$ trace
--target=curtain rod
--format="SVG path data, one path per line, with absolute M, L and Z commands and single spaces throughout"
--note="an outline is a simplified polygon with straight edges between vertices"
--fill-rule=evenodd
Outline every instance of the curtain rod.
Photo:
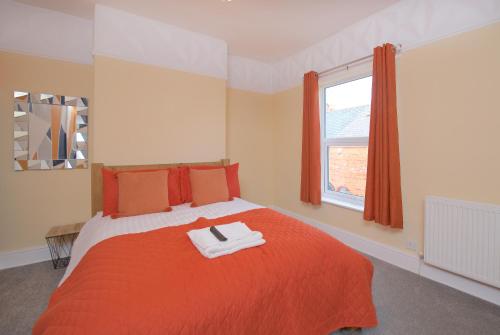
M 373 54 L 370 54 L 370 55 L 362 57 L 346 63 L 336 66 L 320 72 L 318 74 L 320 77 L 335 71 L 339 69 L 344 68 L 348 69 L 349 67 L 350 66 L 354 64 L 363 62 L 373 58 Z M 397 44 L 395 45 L 396 53 L 397 53 L 401 52 L 402 46 L 401 44 Z

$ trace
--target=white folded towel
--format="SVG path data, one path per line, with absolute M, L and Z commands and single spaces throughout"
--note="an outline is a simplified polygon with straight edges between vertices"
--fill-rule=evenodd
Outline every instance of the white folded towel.
M 257 231 L 251 231 L 243 222 L 235 222 L 229 224 L 215 226 L 227 239 L 227 241 L 220 241 L 210 232 L 209 227 L 201 229 L 193 230 L 189 231 L 188 234 L 192 242 L 202 255 L 208 258 L 214 258 L 224 255 L 231 254 L 240 250 L 264 244 L 263 234 Z

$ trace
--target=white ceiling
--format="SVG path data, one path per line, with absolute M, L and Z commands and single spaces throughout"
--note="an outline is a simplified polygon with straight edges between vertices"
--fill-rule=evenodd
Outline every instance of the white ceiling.
M 234 0 L 227 2 L 220 0 L 69 0 L 15 0 L 22 3 L 54 10 L 89 19 L 93 18 L 95 3 L 100 4 L 164 22 L 193 31 L 202 33 L 225 40 L 228 44 L 230 54 L 251 58 L 267 62 L 272 62 L 293 54 L 388 6 L 399 0 Z

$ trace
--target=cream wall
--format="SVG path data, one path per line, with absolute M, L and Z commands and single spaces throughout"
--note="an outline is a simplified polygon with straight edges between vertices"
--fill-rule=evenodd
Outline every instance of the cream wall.
M 400 144 L 401 148 L 402 174 L 406 222 L 408 226 L 407 235 L 418 240 L 422 249 L 423 227 L 423 200 L 426 195 L 436 195 L 459 199 L 500 204 L 500 148 L 500 115 L 498 106 L 500 66 L 500 22 L 484 28 L 439 41 L 433 44 L 406 52 L 400 57 L 398 65 Z
M 404 52 L 397 60 L 398 106 L 403 197 L 405 227 L 403 231 L 393 230 L 362 221 L 362 213 L 328 204 L 316 209 L 299 202 L 302 108 L 302 88 L 298 87 L 276 94 L 272 100 L 275 120 L 275 205 L 341 228 L 371 239 L 406 251 L 406 241 L 416 241 L 420 252 L 423 245 L 423 224 L 424 196 L 437 195 L 460 199 L 500 204 L 500 179 L 497 174 L 500 169 L 500 151 L 496 147 L 500 140 L 500 116 L 497 105 L 500 88 L 498 81 L 500 73 L 500 23 L 436 42 L 432 44 Z
M 0 252 L 45 245 L 44 235 L 51 226 L 87 220 L 90 215 L 90 170 L 74 170 L 14 172 L 12 160 L 12 94 L 15 89 L 38 92 L 52 92 L 61 94 L 86 96 L 90 98 L 90 153 L 92 161 L 110 164 L 128 164 L 203 161 L 213 161 L 226 157 L 226 89 L 225 80 L 173 70 L 97 56 L 93 65 L 84 65 L 10 53 L 0 53 L 0 102 L 2 111 L 0 156 L 1 190 Z
M 101 162 L 109 164 L 130 164 L 205 161 L 214 161 L 225 157 L 226 153 L 225 135 L 226 129 L 225 113 L 226 97 L 225 80 L 147 65 L 100 56 L 96 56 L 94 60 L 95 82 L 95 116 L 93 122 L 94 129 L 93 136 L 94 144 L 93 148 L 94 162 Z
M 274 130 L 273 125 L 272 95 L 233 89 L 227 89 L 227 152 L 232 161 L 239 162 L 240 166 L 239 174 L 242 197 L 250 201 L 265 205 L 271 205 L 274 201 L 274 180 L 273 176 L 274 158 L 273 135 Z
M 363 221 L 361 213 L 328 204 L 316 209 L 299 202 L 302 106 L 302 88 L 298 87 L 272 95 L 225 88 L 225 80 L 97 56 L 93 66 L 0 52 L 0 105 L 1 109 L 0 182 L 0 252 L 40 245 L 49 226 L 84 220 L 90 213 L 89 170 L 14 172 L 12 168 L 12 91 L 16 89 L 54 92 L 71 95 L 84 95 L 90 97 L 91 153 L 92 160 L 113 164 L 216 160 L 226 156 L 241 163 L 240 174 L 243 198 L 266 205 L 273 204 L 408 252 L 405 245 L 408 240 L 416 242 L 422 250 L 423 216 L 423 203 L 425 195 L 435 195 L 500 204 L 500 178 L 495 177 L 500 168 L 500 158 L 495 147 L 500 141 L 500 115 L 495 104 L 499 86 L 496 79 L 500 77 L 500 45 L 494 42 L 500 39 L 500 23 L 404 52 L 397 60 L 400 141 L 405 227 L 401 232 Z
M 59 61 L 4 52 L 0 52 L 0 159 L 0 251 L 16 250 L 45 244 L 44 237 L 50 226 L 71 223 L 86 220 L 90 214 L 90 170 L 63 170 L 14 172 L 13 167 L 13 90 L 19 90 L 89 97 L 91 104 L 93 99 L 93 77 L 92 66 Z M 93 110 L 91 106 L 88 113 L 92 122 Z

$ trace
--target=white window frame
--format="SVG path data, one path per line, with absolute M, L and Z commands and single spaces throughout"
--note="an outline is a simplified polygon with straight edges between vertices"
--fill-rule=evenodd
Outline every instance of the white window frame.
M 367 77 L 372 76 L 372 67 L 371 63 L 365 63 L 348 68 L 320 78 L 319 80 L 320 102 L 319 101 L 320 109 L 321 141 L 321 156 L 322 178 L 322 201 L 328 203 L 342 207 L 362 212 L 364 211 L 364 198 L 353 195 L 328 190 L 328 145 L 358 146 L 368 146 L 368 137 L 356 137 L 337 139 L 326 138 L 325 123 L 325 111 L 326 107 L 325 92 L 327 88 Z

